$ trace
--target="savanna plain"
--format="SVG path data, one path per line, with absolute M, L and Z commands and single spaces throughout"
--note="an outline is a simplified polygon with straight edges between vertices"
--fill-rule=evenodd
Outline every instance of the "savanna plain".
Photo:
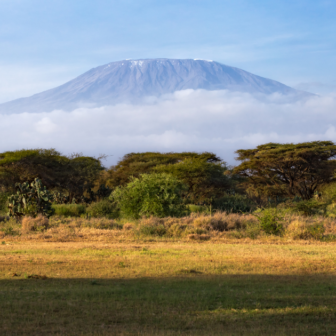
M 207 233 L 171 235 L 148 231 L 148 227 L 175 228 L 167 219 L 150 218 L 130 223 L 119 223 L 106 219 L 60 218 L 50 219 L 46 231 L 31 230 L 32 226 L 41 224 L 29 218 L 21 224 L 7 222 L 7 228 L 11 227 L 11 235 L 3 235 L 0 247 L 0 298 L 1 320 L 1 335 L 229 335 L 336 335 L 336 270 L 335 266 L 336 248 L 335 243 L 313 239 L 298 239 L 297 230 L 300 216 L 289 219 L 293 224 L 282 237 L 260 234 L 255 238 L 242 235 L 242 231 L 232 226 L 242 227 L 243 220 L 251 220 L 250 215 L 216 214 L 212 215 L 195 215 L 173 221 L 184 222 Z M 214 231 L 211 227 L 232 225 L 231 231 Z M 332 221 L 323 224 L 330 227 Z M 13 234 L 17 230 L 19 235 Z
M 107 168 L 102 165 L 101 158 L 86 157 L 79 153 L 66 156 L 53 149 L 19 150 L 0 154 L 0 335 L 209 335 L 336 335 L 336 145 L 328 140 L 297 144 L 266 144 L 250 150 L 237 150 L 239 166 L 231 167 L 213 153 L 128 153 L 114 166 Z

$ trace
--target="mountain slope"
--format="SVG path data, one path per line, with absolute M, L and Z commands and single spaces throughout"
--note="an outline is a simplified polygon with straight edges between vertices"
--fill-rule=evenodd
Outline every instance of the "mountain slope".
M 226 90 L 256 93 L 271 94 L 276 92 L 287 95 L 298 95 L 305 94 L 278 82 L 258 76 L 242 70 L 211 61 L 187 59 L 183 60 L 175 59 L 145 59 L 141 60 L 127 60 L 111 63 L 92 69 L 76 78 L 56 88 L 25 98 L 18 99 L 4 104 L 0 104 L 0 113 L 37 112 L 46 112 L 58 109 L 71 110 L 83 106 L 100 106 L 124 102 L 137 102 L 147 96 L 158 96 L 180 90 L 191 89 L 218 90 Z

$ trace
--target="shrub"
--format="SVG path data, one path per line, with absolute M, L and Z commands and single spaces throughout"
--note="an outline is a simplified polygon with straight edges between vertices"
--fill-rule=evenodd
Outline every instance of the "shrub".
M 123 230 L 127 230 L 125 231 L 131 230 L 135 227 L 134 226 L 132 223 L 125 223 L 123 226 Z
M 329 203 L 336 202 L 336 183 L 332 183 L 328 185 L 322 190 L 322 197 L 325 202 Z
M 6 217 L 1 217 L 0 224 L 0 237 L 8 236 L 8 235 L 12 236 L 19 235 L 21 230 L 21 223 L 15 219 L 14 218 Z
M 124 187 L 117 187 L 110 197 L 110 199 L 114 201 L 120 210 L 123 216 L 131 218 L 139 218 L 143 216 L 148 217 L 152 216 L 161 217 L 172 216 L 176 217 L 181 216 L 187 212 L 186 208 L 183 202 L 181 194 L 185 187 L 182 182 L 178 180 L 174 177 L 168 174 L 163 173 L 161 174 L 144 174 L 139 177 L 141 178 L 133 178 L 131 182 Z
M 49 225 L 49 219 L 41 214 L 39 214 L 36 218 L 25 216 L 22 220 L 22 231 L 23 233 L 27 233 L 33 231 L 43 231 L 47 229 Z
M 318 214 L 323 214 L 324 210 L 325 204 L 314 199 L 310 199 L 312 200 L 306 200 L 294 203 L 292 203 L 291 208 L 293 212 L 296 212 L 305 216 L 310 216 Z
M 290 223 L 286 230 L 286 234 L 294 239 L 322 239 L 325 232 L 325 229 L 323 223 L 311 223 L 298 219 L 296 219 Z
M 189 234 L 188 237 L 188 239 L 193 240 L 200 240 L 202 241 L 209 240 L 211 239 L 210 235 L 204 234 Z
M 257 219 L 251 215 L 246 215 L 232 214 L 220 213 L 218 212 L 211 216 L 202 215 L 195 218 L 193 224 L 197 227 L 201 227 L 212 230 L 221 232 L 226 231 L 244 229 L 251 223 L 256 223 Z
M 104 217 L 112 219 L 113 218 L 117 218 L 118 216 L 118 212 L 116 208 L 111 201 L 107 199 L 100 200 L 102 201 L 92 203 L 87 207 L 86 212 L 92 216 L 93 217 L 99 218 Z
M 205 206 L 196 205 L 192 204 L 188 204 L 187 207 L 188 210 L 192 213 L 208 213 L 209 211 L 207 207 Z
M 336 203 L 333 203 L 329 205 L 326 208 L 326 214 L 327 216 L 332 218 L 336 218 Z
M 8 193 L 4 193 L 0 192 L 0 214 L 4 214 L 7 213 L 7 200 L 9 195 Z
M 53 204 L 52 207 L 54 209 L 55 213 L 56 216 L 75 217 L 80 217 L 81 215 L 86 213 L 86 209 L 84 205 L 80 204 Z
M 139 232 L 143 235 L 154 236 L 159 236 L 161 237 L 167 234 L 167 230 L 164 225 L 141 225 L 140 228 Z
M 271 209 L 266 209 L 262 211 L 255 215 L 258 217 L 261 229 L 267 234 L 276 235 L 282 235 L 282 234 L 284 230 L 283 225 L 279 222 L 284 219 L 277 210 L 278 209 L 274 209 L 270 208 Z
M 84 227 L 92 228 L 96 229 L 109 230 L 120 230 L 123 228 L 121 224 L 119 224 L 115 221 L 111 219 L 103 218 L 99 218 L 95 219 L 91 219 L 88 221 L 84 221 L 82 225 Z
M 148 218 L 144 218 L 139 222 L 138 229 L 138 233 L 142 235 L 149 236 L 158 236 L 162 237 L 162 236 L 166 235 L 167 231 L 167 227 L 166 227 L 164 219 L 154 217 L 150 217 Z
M 246 237 L 253 239 L 255 239 L 259 237 L 261 233 L 262 229 L 260 223 L 261 222 L 249 221 L 248 221 L 245 226 L 245 233 Z

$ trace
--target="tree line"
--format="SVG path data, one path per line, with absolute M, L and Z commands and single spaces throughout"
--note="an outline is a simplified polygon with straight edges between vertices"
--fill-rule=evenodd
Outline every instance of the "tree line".
M 231 199 L 239 200 L 242 196 L 250 202 L 261 205 L 270 200 L 275 200 L 299 198 L 303 200 L 309 200 L 319 193 L 322 188 L 335 181 L 336 161 L 336 145 L 330 141 L 314 141 L 295 144 L 268 143 L 252 149 L 236 150 L 238 165 L 232 167 L 215 154 L 208 152 L 198 153 L 194 152 L 170 153 L 148 152 L 127 154 L 115 165 L 109 168 L 104 167 L 103 156 L 96 158 L 77 153 L 67 156 L 54 149 L 26 149 L 0 153 L 0 186 L 2 193 L 14 193 L 16 183 L 33 182 L 37 177 L 45 187 L 57 194 L 59 202 L 70 203 L 90 202 L 97 199 L 92 195 L 108 196 L 112 192 L 124 188 L 138 178 L 151 184 L 147 176 L 151 175 L 169 185 L 165 176 L 171 176 L 182 185 L 174 185 L 185 204 L 202 204 L 220 207 Z

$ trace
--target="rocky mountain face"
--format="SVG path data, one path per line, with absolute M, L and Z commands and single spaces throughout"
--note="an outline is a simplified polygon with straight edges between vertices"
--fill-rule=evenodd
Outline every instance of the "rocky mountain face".
M 267 94 L 278 93 L 285 95 L 301 96 L 308 94 L 289 87 L 276 81 L 264 78 L 234 67 L 227 66 L 213 61 L 186 59 L 143 59 L 141 60 L 127 60 L 115 62 L 94 68 L 74 79 L 56 88 L 24 98 L 5 103 L 0 105 L 0 113 L 41 112 L 48 112 L 56 109 L 71 110 L 80 107 L 95 107 L 125 102 L 136 103 L 149 96 L 159 96 L 181 90 L 191 89 L 216 90 L 226 90 L 243 92 Z

